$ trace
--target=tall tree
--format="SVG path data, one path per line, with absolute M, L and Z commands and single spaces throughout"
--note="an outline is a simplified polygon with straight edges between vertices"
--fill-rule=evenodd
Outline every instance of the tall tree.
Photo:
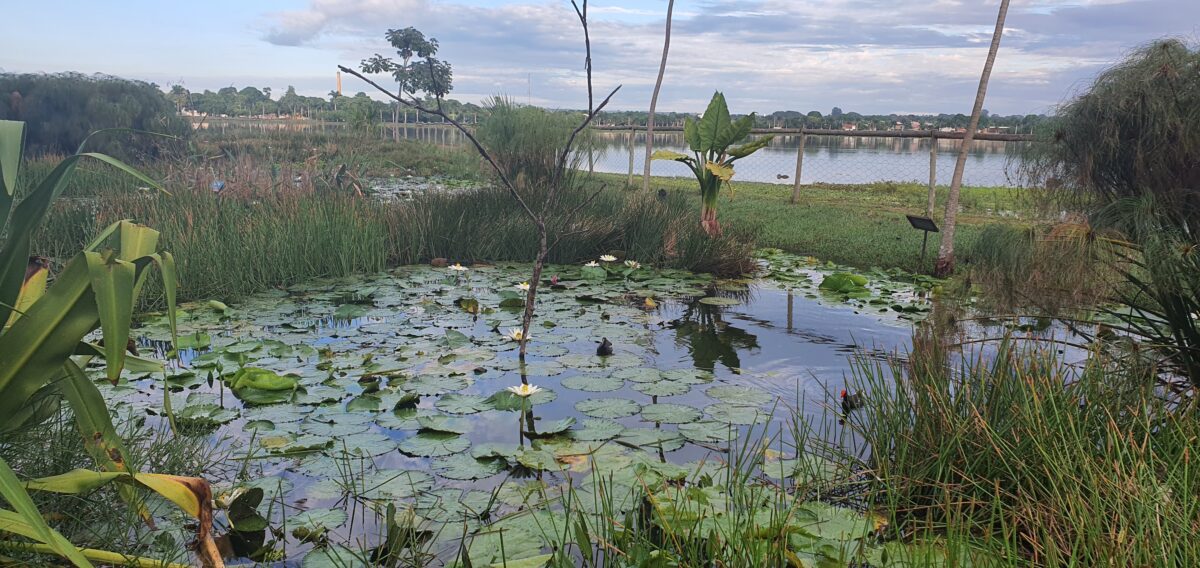
M 669 0 L 665 26 L 664 45 L 659 70 L 648 113 L 646 136 L 646 147 L 643 182 L 643 191 L 649 192 L 653 149 L 653 140 L 656 105 L 660 92 L 668 57 L 670 42 L 674 0 Z
M 1004 25 L 1010 0 L 1001 0 L 995 28 L 988 54 L 981 76 L 974 105 L 968 127 L 960 147 L 945 208 L 939 251 L 934 270 L 935 275 L 943 277 L 953 273 L 955 266 L 954 245 L 957 211 L 959 204 L 962 179 L 966 162 L 982 112 L 988 84 L 1003 33 Z

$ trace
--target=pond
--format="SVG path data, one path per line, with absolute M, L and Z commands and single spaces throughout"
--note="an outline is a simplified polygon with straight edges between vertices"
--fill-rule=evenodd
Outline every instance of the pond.
M 351 558 L 383 540 L 378 517 L 390 503 L 422 520 L 432 556 L 453 557 L 464 532 L 528 507 L 529 485 L 544 487 L 638 466 L 642 472 L 723 458 L 765 428 L 778 457 L 788 457 L 787 423 L 794 408 L 818 422 L 831 417 L 855 352 L 880 357 L 907 349 L 913 323 L 928 307 L 923 286 L 894 282 L 880 272 L 865 278 L 807 259 L 777 254 L 760 280 L 715 280 L 705 275 L 612 263 L 595 267 L 555 266 L 546 271 L 557 283 L 542 288 L 526 361 L 521 363 L 510 330 L 518 328 L 528 265 L 504 264 L 466 268 L 405 267 L 374 275 L 308 283 L 260 294 L 230 307 L 215 301 L 183 306 L 179 316 L 180 350 L 165 378 L 128 372 L 120 384 L 100 386 L 117 414 L 164 416 L 164 384 L 177 425 L 228 446 L 243 476 L 227 480 L 212 472 L 218 503 L 235 504 L 217 520 L 236 558 L 305 566 L 358 565 Z M 165 317 L 152 317 L 139 328 L 141 346 L 165 358 L 170 334 Z M 500 558 L 488 538 L 478 537 L 469 546 L 477 566 L 512 558 L 510 551 Z M 524 524 L 507 538 L 526 537 L 532 554 L 552 543 Z M 541 389 L 526 400 L 508 391 L 524 381 Z M 613 355 L 597 356 L 597 341 L 612 343 Z M 266 519 L 276 530 L 262 531 Z

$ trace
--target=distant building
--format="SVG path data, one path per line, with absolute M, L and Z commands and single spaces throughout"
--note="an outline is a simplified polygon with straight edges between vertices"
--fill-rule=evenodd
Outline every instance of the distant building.
M 857 124 L 852 122 L 844 122 L 841 126 L 841 130 L 846 131 L 857 131 Z
M 921 129 L 921 122 L 919 121 L 911 121 L 910 124 L 910 129 L 914 130 L 918 130 Z

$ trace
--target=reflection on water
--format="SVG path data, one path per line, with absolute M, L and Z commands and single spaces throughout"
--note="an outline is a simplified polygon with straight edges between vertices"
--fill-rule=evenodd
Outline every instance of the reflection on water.
M 726 369 L 736 374 L 740 373 L 741 365 L 739 351 L 759 350 L 757 336 L 727 322 L 723 318 L 720 307 L 692 301 L 684 309 L 682 316 L 669 324 L 675 331 L 676 343 L 689 352 L 695 368 L 708 371 L 713 371 L 718 360 Z
M 960 141 L 948 139 L 829 136 L 810 135 L 806 137 L 802 183 L 856 184 L 886 181 L 929 183 L 930 143 L 936 143 L 938 157 L 936 167 L 938 183 L 947 186 L 953 172 Z M 963 183 L 968 186 L 1021 187 L 1020 180 L 1012 174 L 1012 158 L 1019 155 L 1026 142 L 974 141 L 970 151 Z M 767 147 L 738 162 L 736 181 L 792 184 L 800 136 L 792 134 L 776 135 Z M 632 159 L 635 175 L 644 169 L 645 132 L 601 131 L 596 134 L 597 145 L 592 154 L 580 162 L 596 172 L 627 174 Z M 223 120 L 203 124 L 199 127 L 231 136 L 241 132 L 291 131 L 319 133 L 345 131 L 345 124 L 313 121 L 282 121 L 274 122 Z M 442 146 L 458 146 L 467 142 L 460 132 L 450 127 L 434 124 L 385 124 L 376 125 L 373 136 L 391 140 L 414 140 Z M 688 153 L 681 132 L 655 132 L 654 148 Z M 680 163 L 656 161 L 651 164 L 653 176 L 683 177 L 689 174 Z
M 887 181 L 928 183 L 931 139 L 923 138 L 889 138 L 809 135 L 805 142 L 802 183 L 832 183 L 851 184 Z M 736 180 L 771 183 L 792 184 L 800 141 L 799 135 L 776 135 L 768 146 L 738 162 Z M 1010 157 L 1017 155 L 1025 142 L 976 141 L 972 145 L 964 175 L 964 184 L 970 186 L 1019 187 L 1019 180 L 1009 174 Z M 595 171 L 610 173 L 628 173 L 630 158 L 631 132 L 599 132 L 597 137 L 599 145 L 592 159 Z M 938 157 L 936 168 L 939 184 L 947 185 L 953 172 L 960 141 L 940 138 L 936 141 Z M 681 132 L 667 132 L 654 134 L 654 148 L 689 153 Z M 660 160 L 652 163 L 652 176 L 686 176 L 688 171 L 680 164 Z M 633 151 L 634 174 L 644 172 L 644 152 Z M 632 141 L 634 149 L 644 149 L 646 141 L 645 132 L 633 132 Z M 751 135 L 751 141 L 761 135 Z

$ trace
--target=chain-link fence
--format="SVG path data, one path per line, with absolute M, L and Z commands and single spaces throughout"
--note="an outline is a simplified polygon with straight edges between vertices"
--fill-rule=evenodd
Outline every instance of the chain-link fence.
M 751 137 L 774 135 L 768 146 L 736 163 L 735 181 L 794 185 L 797 175 L 801 184 L 867 184 L 881 182 L 915 182 L 923 184 L 933 183 L 949 185 L 961 143 L 961 133 L 904 131 L 867 133 L 850 131 L 778 132 L 757 131 Z M 996 187 L 1018 187 L 1022 185 L 1014 168 L 1025 137 L 1000 134 L 981 134 L 972 145 L 964 172 L 963 184 L 967 186 Z M 600 172 L 641 176 L 644 170 L 646 134 L 643 128 L 631 129 L 598 130 L 596 146 L 591 155 L 582 160 L 582 166 Z M 688 153 L 682 132 L 674 130 L 654 133 L 654 148 Z M 691 176 L 685 165 L 668 161 L 654 161 L 651 170 L 652 176 Z

